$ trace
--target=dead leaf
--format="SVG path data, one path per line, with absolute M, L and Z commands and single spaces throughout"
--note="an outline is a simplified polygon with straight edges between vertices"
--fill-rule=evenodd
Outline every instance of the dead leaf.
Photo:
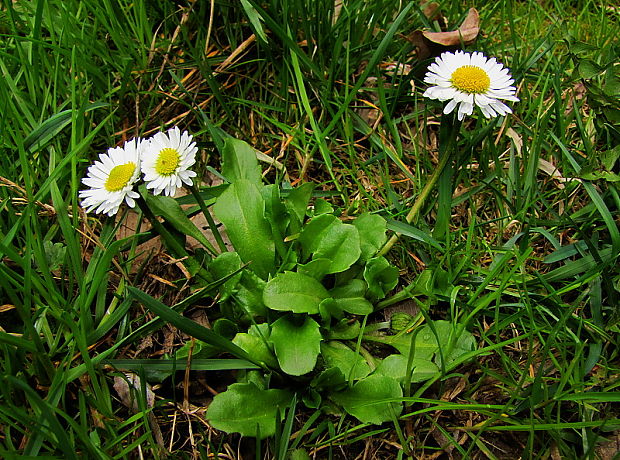
M 413 317 L 416 317 L 420 311 L 420 308 L 417 303 L 412 300 L 408 299 L 397 303 L 395 305 L 384 308 L 383 312 L 386 321 L 390 321 L 392 317 L 395 313 L 405 313 Z
M 513 141 L 515 148 L 517 152 L 517 156 L 521 157 L 523 144 L 523 140 L 521 136 L 515 131 L 511 128 L 509 127 L 506 131 L 506 135 Z
M 142 383 L 139 376 L 130 372 L 126 372 L 124 377 L 118 376 L 114 377 L 114 382 L 113 386 L 120 398 L 122 403 L 134 412 L 139 412 L 139 406 L 134 393 L 142 391 Z M 152 411 L 149 411 L 147 417 L 156 440 L 159 446 L 163 449 L 165 448 L 161 430 Z M 145 387 L 146 407 L 150 409 L 154 407 L 155 399 L 155 395 L 148 383 L 145 383 Z
M 618 452 L 620 452 L 620 431 L 615 431 L 607 437 L 607 442 L 600 443 L 594 448 L 598 458 L 602 460 L 612 460 L 617 458 Z
M 417 47 L 417 56 L 420 61 L 432 56 L 437 56 L 448 48 L 458 47 L 462 44 L 466 45 L 472 43 L 477 37 L 479 33 L 479 12 L 474 8 L 471 7 L 466 18 L 457 30 L 440 32 L 425 31 L 419 30 L 414 31 L 407 39 Z
M 550 162 L 543 159 L 539 159 L 538 169 L 542 171 L 558 182 L 557 187 L 562 190 L 565 182 L 578 181 L 579 179 L 571 177 L 564 177 L 558 167 Z
M 469 44 L 475 40 L 479 32 L 479 12 L 474 8 L 470 8 L 468 15 L 459 28 L 455 31 L 439 32 L 433 32 L 427 31 L 423 32 L 424 37 L 435 43 L 445 46 L 458 46 L 462 44 Z
M 439 9 L 440 5 L 436 2 L 427 2 L 421 4 L 420 7 L 425 17 L 430 21 L 437 19 L 439 15 Z
M 5 304 L 0 306 L 0 313 L 8 311 L 15 309 L 15 306 L 11 304 Z
M 138 404 L 132 390 L 137 391 L 141 391 L 141 380 L 139 376 L 135 374 L 127 372 L 124 377 L 118 376 L 114 377 L 114 382 L 113 386 L 120 398 L 122 403 L 127 407 L 135 411 L 139 410 Z M 155 396 L 151 389 L 149 384 L 145 384 L 147 409 L 154 406 Z
M 145 232 L 151 229 L 151 224 L 145 219 L 140 220 L 139 215 L 135 210 L 129 209 L 123 222 L 120 222 L 120 212 L 117 218 L 117 224 L 120 224 L 119 229 L 116 235 L 116 239 L 123 239 L 134 235 L 139 232 Z M 131 272 L 134 273 L 150 259 L 162 249 L 162 245 L 160 237 L 156 236 L 137 246 L 135 252 L 135 256 L 131 265 Z

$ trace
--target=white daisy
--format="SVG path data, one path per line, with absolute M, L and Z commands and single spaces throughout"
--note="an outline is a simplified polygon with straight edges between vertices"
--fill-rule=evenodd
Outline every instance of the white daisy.
M 126 142 L 123 147 L 110 148 L 107 153 L 99 154 L 99 160 L 88 168 L 87 175 L 81 182 L 90 188 L 78 192 L 82 206 L 88 212 L 104 213 L 111 216 L 117 213 L 120 206 L 124 200 L 131 207 L 135 206 L 135 199 L 139 197 L 138 193 L 132 190 L 140 172 L 140 152 L 142 148 L 142 139 L 133 139 Z
M 187 169 L 196 163 L 195 157 L 197 150 L 196 144 L 192 141 L 193 137 L 185 131 L 181 133 L 177 127 L 173 127 L 167 134 L 157 133 L 149 140 L 142 157 L 141 169 L 144 175 L 144 180 L 148 189 L 153 189 L 153 194 L 158 195 L 163 191 L 168 196 L 174 196 L 177 188 L 183 184 L 192 185 L 192 177 L 196 176 L 195 172 Z
M 485 117 L 489 118 L 512 113 L 511 109 L 499 100 L 520 101 L 515 95 L 516 89 L 513 85 L 514 81 L 506 68 L 494 58 L 487 58 L 481 52 L 468 53 L 461 51 L 442 53 L 428 68 L 424 81 L 435 86 L 430 87 L 424 92 L 425 97 L 442 101 L 449 101 L 444 108 L 444 114 L 451 113 L 458 104 L 458 119 L 462 120 L 465 115 L 472 115 L 475 104 L 480 108 Z

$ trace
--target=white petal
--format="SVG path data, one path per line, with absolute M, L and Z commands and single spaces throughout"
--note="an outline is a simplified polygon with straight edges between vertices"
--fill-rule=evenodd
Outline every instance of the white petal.
M 453 99 L 449 101 L 444 108 L 443 112 L 444 114 L 448 114 L 452 112 L 456 106 L 457 105 L 457 101 Z

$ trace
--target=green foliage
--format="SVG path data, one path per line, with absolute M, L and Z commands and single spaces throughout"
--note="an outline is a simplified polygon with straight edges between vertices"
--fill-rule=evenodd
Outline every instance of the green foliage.
M 620 74 L 618 70 L 618 62 L 620 58 L 620 47 L 616 44 L 610 47 L 604 52 L 598 53 L 595 58 L 590 57 L 593 50 L 592 46 L 569 36 L 566 40 L 571 57 L 576 66 L 573 74 L 574 78 L 578 77 L 583 81 L 588 101 L 599 114 L 594 121 L 599 135 L 612 138 L 616 146 L 620 141 Z M 590 180 L 600 178 L 589 176 Z
M 266 306 L 274 310 L 285 311 L 291 311 L 295 313 L 303 313 L 316 314 L 319 310 L 319 305 L 328 295 L 327 290 L 314 278 L 295 272 L 287 272 L 279 274 L 267 283 L 263 293 L 263 300 Z
M 235 289 L 239 284 L 243 275 L 241 270 L 242 262 L 237 252 L 224 252 L 215 257 L 208 265 L 209 271 L 215 279 L 219 279 L 233 275 L 220 287 L 221 301 L 224 302 L 232 295 L 236 292 Z
M 353 224 L 358 230 L 360 238 L 360 242 L 361 256 L 362 260 L 367 260 L 373 257 L 383 246 L 387 240 L 386 236 L 387 224 L 384 218 L 380 216 L 368 213 L 364 213 L 357 217 L 353 223 Z
M 355 226 L 343 223 L 332 214 L 323 214 L 312 219 L 303 229 L 299 238 L 305 259 L 312 255 L 312 261 L 323 260 L 328 261 L 324 268 L 324 274 L 336 273 L 345 271 L 359 259 L 361 253 L 359 232 Z
M 240 180 L 246 180 L 252 184 L 260 186 L 262 179 L 260 168 L 256 160 L 256 152 L 250 145 L 240 140 L 232 138 L 227 138 L 222 149 L 222 174 L 229 182 L 234 183 Z
M 443 358 L 448 364 L 474 348 L 473 337 L 461 328 L 457 338 L 450 322 L 436 321 L 412 333 L 403 331 L 399 336 L 368 336 L 368 340 L 381 341 L 398 349 L 403 354 L 387 356 L 375 371 L 376 364 L 341 340 L 357 340 L 364 334 L 355 315 L 366 316 L 374 312 L 373 303 L 384 299 L 398 282 L 398 270 L 384 257 L 374 257 L 386 241 L 387 221 L 378 215 L 364 213 L 351 224 L 345 224 L 332 213 L 325 212 L 308 219 L 313 187 L 305 185 L 289 191 L 284 200 L 273 186 L 265 186 L 258 182 L 252 184 L 240 170 L 229 167 L 227 176 L 236 178 L 215 201 L 216 215 L 222 220 L 237 252 L 220 255 L 210 263 L 214 278 L 221 278 L 240 269 L 242 260 L 250 265 L 241 270 L 266 280 L 265 286 L 255 285 L 253 295 L 257 298 L 262 291 L 262 303 L 267 308 L 258 314 L 239 298 L 244 275 L 237 274 L 219 286 L 221 297 L 231 309 L 227 314 L 233 317 L 250 319 L 248 332 L 239 331 L 232 342 L 252 356 L 254 361 L 267 366 L 275 373 L 288 377 L 289 384 L 297 379 L 309 385 L 300 398 L 308 408 L 322 407 L 322 401 L 331 401 L 364 423 L 382 423 L 398 416 L 403 408 L 397 403 L 377 400 L 402 398 L 403 386 L 440 376 L 439 364 Z M 226 141 L 223 154 L 225 165 L 243 165 L 253 171 L 258 167 L 255 152 L 240 142 Z M 207 415 L 214 425 L 229 432 L 248 433 L 251 428 L 234 420 L 243 420 L 243 404 L 231 405 L 226 424 L 221 424 L 220 404 L 214 412 L 210 409 Z M 255 207 L 248 213 L 264 228 L 276 229 L 282 241 L 256 237 L 234 217 L 240 206 Z M 250 258 L 261 253 L 260 244 L 266 244 L 276 272 L 273 276 Z M 244 391 L 255 394 L 256 387 L 234 385 L 217 397 L 228 402 L 226 394 L 232 390 L 235 398 L 242 397 Z M 237 184 L 246 184 L 245 200 L 238 194 L 232 207 L 229 193 Z M 272 253 L 272 242 L 282 247 Z M 250 324 L 263 319 L 268 320 L 257 325 Z
M 43 243 L 43 247 L 45 252 L 46 263 L 49 270 L 54 270 L 60 268 L 63 264 L 65 259 L 67 247 L 62 243 L 53 243 L 48 240 Z
M 334 393 L 331 397 L 334 401 L 343 406 L 346 411 L 358 419 L 363 423 L 369 423 L 380 424 L 397 418 L 400 414 L 402 410 L 401 403 L 393 401 L 402 397 L 402 389 L 399 383 L 391 377 L 383 375 L 375 374 L 357 381 L 352 387 L 341 392 Z
M 334 368 L 338 369 L 347 380 L 351 381 L 358 380 L 367 376 L 372 371 L 364 358 L 358 353 L 352 350 L 342 342 L 336 341 L 330 341 L 321 344 L 321 354 L 325 362 L 327 369 Z
M 244 178 L 235 181 L 219 196 L 214 207 L 214 213 L 226 226 L 228 236 L 241 258 L 244 262 L 253 264 L 253 271 L 264 279 L 274 271 L 275 248 L 271 228 L 265 216 L 265 203 L 256 184 Z
M 383 257 L 378 257 L 369 260 L 364 269 L 364 278 L 368 284 L 368 291 L 375 300 L 383 299 L 389 291 L 395 287 L 398 281 L 398 271 L 396 267 L 390 265 L 388 261 Z
M 310 317 L 302 318 L 296 318 L 289 315 L 280 318 L 273 323 L 271 327 L 271 331 L 270 340 L 273 344 L 280 368 L 287 374 L 295 376 L 300 376 L 311 372 L 315 366 L 317 358 L 320 352 L 320 344 L 322 336 L 319 330 L 319 324 Z
M 381 361 L 376 370 L 376 374 L 388 376 L 404 384 L 407 382 L 416 383 L 423 382 L 439 375 L 441 371 L 436 364 L 426 359 L 414 358 L 409 362 L 408 356 L 402 355 L 390 355 Z M 411 372 L 408 373 L 408 365 Z
M 273 389 L 267 390 L 258 388 L 254 383 L 237 383 L 230 385 L 226 391 L 217 395 L 208 407 L 207 417 L 215 428 L 229 432 L 236 432 L 242 435 L 262 438 L 271 436 L 275 433 L 277 413 L 283 413 L 290 402 L 291 395 L 288 391 Z

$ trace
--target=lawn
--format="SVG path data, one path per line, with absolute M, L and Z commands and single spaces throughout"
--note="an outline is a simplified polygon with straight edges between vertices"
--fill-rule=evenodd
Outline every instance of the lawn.
M 620 9 L 611 1 L 402 2 L 393 0 L 146 1 L 6 0 L 0 10 L 0 458 L 114 458 L 330 459 L 443 458 L 503 459 L 620 458 L 620 272 L 617 265 L 620 252 Z M 453 98 L 456 90 L 478 101 L 471 106 Z

